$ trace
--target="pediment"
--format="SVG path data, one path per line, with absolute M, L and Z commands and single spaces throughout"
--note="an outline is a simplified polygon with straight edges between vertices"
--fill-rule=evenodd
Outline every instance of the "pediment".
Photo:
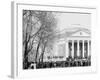
M 86 37 L 90 37 L 90 33 L 89 32 L 80 30 L 81 31 L 77 31 L 73 33 L 72 34 L 71 36 L 75 37 L 73 36 L 81 37 L 85 36 Z

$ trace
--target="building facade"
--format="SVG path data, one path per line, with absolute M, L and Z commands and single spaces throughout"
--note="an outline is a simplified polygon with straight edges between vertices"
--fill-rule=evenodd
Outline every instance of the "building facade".
M 55 40 L 54 51 L 53 53 L 55 54 L 48 56 L 45 56 L 47 57 L 43 60 L 46 61 L 63 61 L 67 59 L 67 58 L 78 59 L 87 59 L 91 57 L 91 34 L 89 30 L 87 29 L 79 29 L 79 30 L 68 32 L 67 31 L 61 32 L 64 34 L 59 33 L 61 34 L 60 37 Z M 52 57 L 50 58 L 48 60 L 48 57 Z

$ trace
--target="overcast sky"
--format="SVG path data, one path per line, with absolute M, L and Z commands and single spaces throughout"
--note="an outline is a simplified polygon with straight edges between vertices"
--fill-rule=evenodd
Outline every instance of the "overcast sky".
M 90 14 L 86 14 L 74 13 L 58 13 L 56 14 L 57 18 L 58 21 L 57 26 L 59 30 L 62 30 L 66 28 L 70 28 L 81 27 L 85 28 L 90 29 L 91 25 L 91 15 Z

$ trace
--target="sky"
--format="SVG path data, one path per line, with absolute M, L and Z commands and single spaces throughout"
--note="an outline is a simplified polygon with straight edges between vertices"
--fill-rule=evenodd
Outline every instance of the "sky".
M 67 28 L 72 28 L 79 27 L 82 28 L 80 27 L 90 29 L 91 25 L 91 14 L 87 14 L 81 13 L 82 14 L 78 13 L 56 13 L 57 20 L 58 22 L 57 21 L 57 26 L 59 30 L 63 30 Z

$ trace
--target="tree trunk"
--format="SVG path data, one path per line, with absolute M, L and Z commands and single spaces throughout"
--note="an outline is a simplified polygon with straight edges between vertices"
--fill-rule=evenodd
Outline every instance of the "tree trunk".
M 23 64 L 25 70 L 26 69 L 28 68 L 28 58 L 27 47 L 27 43 L 28 45 L 27 41 L 25 44 L 25 48 L 24 57 L 24 66 Z
M 43 63 L 44 54 L 46 45 L 45 44 L 43 49 L 42 56 L 42 60 L 41 60 Z
M 35 62 L 37 63 L 37 57 L 39 52 L 38 52 L 40 45 L 40 41 L 39 41 L 36 52 Z
M 26 33 L 25 45 L 24 58 L 23 64 L 24 62 L 23 68 L 26 69 L 28 68 L 28 44 L 27 37 L 27 33 Z

